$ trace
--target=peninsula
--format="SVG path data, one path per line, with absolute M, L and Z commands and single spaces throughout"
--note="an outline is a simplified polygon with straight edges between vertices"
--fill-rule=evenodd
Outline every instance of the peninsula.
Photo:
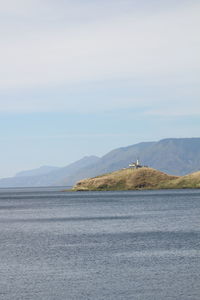
M 169 175 L 153 168 L 146 167 L 136 168 L 128 168 L 117 171 L 99 176 L 87 179 L 82 180 L 76 183 L 72 190 L 77 191 L 101 191 L 124 190 L 134 190 L 157 189 L 173 189 L 196 188 L 200 188 L 200 171 L 183 176 L 177 176 Z

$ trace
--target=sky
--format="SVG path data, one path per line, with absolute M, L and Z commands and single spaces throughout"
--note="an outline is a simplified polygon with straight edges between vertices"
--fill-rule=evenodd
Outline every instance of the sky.
M 1 147 L 0 166 L 0 177 L 14 176 L 18 171 L 36 168 L 43 165 L 64 166 L 87 155 L 102 156 L 112 149 L 145 141 L 153 141 L 171 137 L 199 137 L 200 117 L 200 2 L 192 0 L 40 0 L 0 0 L 0 143 Z

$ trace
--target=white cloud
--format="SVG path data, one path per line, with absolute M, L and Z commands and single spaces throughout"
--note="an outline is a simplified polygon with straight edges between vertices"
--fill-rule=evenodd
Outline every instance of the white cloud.
M 93 25 L 87 24 L 78 27 L 59 28 L 59 30 L 52 31 L 36 30 L 18 38 L 7 38 L 1 39 L 0 60 L 2 76 L 0 78 L 1 87 L 9 87 L 46 84 L 75 81 L 108 78 L 128 76 L 149 75 L 185 71 L 196 68 L 200 66 L 199 56 L 200 44 L 199 31 L 200 23 L 199 16 L 200 6 L 196 6 L 179 11 L 164 13 L 155 16 L 134 18 L 130 15 L 125 17 L 116 16 L 104 23 L 100 22 Z
M 154 14 L 136 14 L 132 11 L 120 14 L 119 10 L 102 20 L 102 11 L 96 21 L 84 22 L 78 22 L 77 18 L 60 21 L 66 14 L 61 15 L 61 6 L 55 6 L 52 1 L 9 1 L 2 3 L 0 14 L 14 14 L 21 20 L 27 19 L 21 24 L 6 24 L 5 29 L 1 31 L 0 64 L 1 68 L 0 77 L 0 91 L 22 89 L 46 87 L 99 80 L 134 78 L 139 78 L 145 82 L 154 80 L 154 85 L 158 78 L 164 82 L 178 81 L 184 75 L 184 82 L 196 81 L 199 74 L 200 60 L 200 38 L 199 33 L 200 21 L 199 17 L 200 5 L 189 4 L 170 11 L 160 11 Z M 73 109 L 79 105 L 82 100 L 78 100 L 70 104 L 70 99 L 62 100 L 32 99 L 15 99 L 7 100 L 6 104 L 2 98 L 0 102 L 0 111 L 18 110 L 31 111 L 38 111 L 53 110 L 57 107 Z M 109 109 L 114 106 L 135 105 L 142 99 L 135 100 L 115 99 L 105 103 L 105 108 Z M 84 15 L 89 7 L 81 5 L 78 11 L 69 1 L 64 13 L 69 9 L 77 16 Z M 85 100 L 86 110 L 90 107 L 99 107 L 103 105 L 94 100 Z M 54 19 L 58 18 L 60 22 L 53 27 L 51 23 L 43 24 L 44 20 L 53 19 L 53 11 L 55 11 Z M 95 3 L 92 8 L 92 13 L 95 13 Z M 30 13 L 31 25 L 27 20 Z M 38 12 L 38 18 L 34 19 Z M 151 100 L 146 99 L 147 103 Z M 40 18 L 41 14 L 44 19 Z

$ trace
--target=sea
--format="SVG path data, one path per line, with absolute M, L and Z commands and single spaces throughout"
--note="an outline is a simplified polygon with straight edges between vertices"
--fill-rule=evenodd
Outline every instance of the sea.
M 64 192 L 61 187 L 49 188 L 0 189 L 0 299 L 5 300 L 126 300 L 200 300 L 200 190 L 127 191 L 95 192 Z

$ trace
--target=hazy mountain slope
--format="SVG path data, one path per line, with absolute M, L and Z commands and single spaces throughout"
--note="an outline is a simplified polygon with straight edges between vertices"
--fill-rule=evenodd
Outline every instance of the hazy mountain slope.
M 50 171 L 54 171 L 60 169 L 59 167 L 47 166 L 40 166 L 42 167 L 38 168 L 32 170 L 22 171 L 16 174 L 15 177 L 19 177 L 32 176 L 37 176 L 46 174 L 52 172 Z
M 167 173 L 177 175 L 183 175 L 200 170 L 200 138 L 184 138 L 180 139 L 165 139 L 153 144 L 152 146 L 141 153 L 141 158 L 144 163 L 152 167 L 160 170 Z
M 93 164 L 99 160 L 99 158 L 95 156 L 89 156 L 81 159 L 65 167 L 49 172 L 49 173 L 38 176 L 30 176 L 6 178 L 0 180 L 0 187 L 28 187 L 45 186 L 56 185 L 58 180 L 59 184 L 57 185 L 61 185 L 62 180 L 74 172 L 76 172 L 81 168 L 85 168 L 89 167 L 89 165 Z

